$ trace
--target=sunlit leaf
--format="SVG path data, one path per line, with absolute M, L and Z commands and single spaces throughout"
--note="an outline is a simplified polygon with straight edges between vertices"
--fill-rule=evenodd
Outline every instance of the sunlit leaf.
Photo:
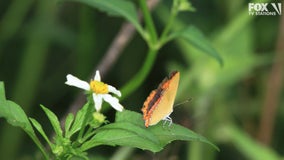
M 223 61 L 221 57 L 217 51 L 212 46 L 207 39 L 199 29 L 193 26 L 190 26 L 180 31 L 174 32 L 171 36 L 170 34 L 171 39 L 174 38 L 182 38 L 198 49 L 211 56 L 217 60 L 221 65 L 223 65 Z

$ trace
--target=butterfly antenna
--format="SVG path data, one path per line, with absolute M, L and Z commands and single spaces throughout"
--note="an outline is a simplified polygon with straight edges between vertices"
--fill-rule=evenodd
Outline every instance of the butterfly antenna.
M 174 107 L 176 107 L 184 104 L 189 102 L 194 98 L 189 98 L 185 100 L 184 101 L 174 105 Z

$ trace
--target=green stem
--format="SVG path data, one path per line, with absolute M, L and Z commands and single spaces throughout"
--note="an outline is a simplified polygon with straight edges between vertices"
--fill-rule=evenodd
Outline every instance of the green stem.
M 150 35 L 150 39 L 146 39 L 147 43 L 148 44 L 150 49 L 149 50 L 147 54 L 146 60 L 145 60 L 143 65 L 139 72 L 131 79 L 129 83 L 128 83 L 123 87 L 122 87 L 121 91 L 123 94 L 122 100 L 123 99 L 126 97 L 139 87 L 143 82 L 149 73 L 153 65 L 157 54 L 158 48 L 154 46 L 156 46 L 158 37 L 154 24 L 145 0 L 139 0 L 140 7 L 143 14 L 146 27 Z
M 168 23 L 165 28 L 159 41 L 160 42 L 158 47 L 156 46 L 158 41 L 158 38 L 156 30 L 151 16 L 145 0 L 139 0 L 139 3 L 143 14 L 146 27 L 150 34 L 150 42 L 148 42 L 150 49 L 148 52 L 147 57 L 141 69 L 130 81 L 130 82 L 125 85 L 121 90 L 123 94 L 122 100 L 130 94 L 141 85 L 147 76 L 150 71 L 151 67 L 152 67 L 157 54 L 159 48 L 167 41 L 167 37 L 168 33 L 169 32 L 178 13 L 178 1 L 174 0 L 172 9 L 171 10 L 171 15 Z
M 168 34 L 170 30 L 171 29 L 175 19 L 178 13 L 178 6 L 177 2 L 178 4 L 177 0 L 174 0 L 173 4 L 174 3 L 171 9 L 171 13 L 169 19 L 165 28 L 163 31 L 159 41 L 160 43 L 159 42 L 159 47 L 162 47 L 167 41 L 168 43 Z
M 152 49 L 154 50 L 149 50 L 147 54 L 146 60 L 145 60 L 143 65 L 139 72 L 123 87 L 122 88 L 121 90 L 122 94 L 122 99 L 126 98 L 129 95 L 139 87 L 143 82 L 149 73 L 153 65 L 157 54 L 157 50 Z
M 158 37 L 154 24 L 152 18 L 150 14 L 149 8 L 147 6 L 146 0 L 139 0 L 140 7 L 143 15 L 144 16 L 144 20 L 146 25 L 146 27 L 150 35 L 150 43 L 147 43 L 151 45 L 150 47 L 154 46 L 156 44 Z
M 46 160 L 49 160 L 50 159 L 48 155 L 45 151 L 44 147 L 40 142 L 38 138 L 32 135 L 31 135 L 27 132 L 30 136 L 32 140 L 33 140 L 40 150 Z

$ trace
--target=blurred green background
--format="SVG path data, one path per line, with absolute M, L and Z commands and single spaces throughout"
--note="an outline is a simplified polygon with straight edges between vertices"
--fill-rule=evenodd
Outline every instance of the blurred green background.
M 113 147 L 99 147 L 92 150 L 89 154 L 95 159 L 118 159 L 117 155 L 123 154 L 128 155 L 126 159 L 141 160 L 148 159 L 179 160 L 262 160 L 283 159 L 284 149 L 284 100 L 283 89 L 284 31 L 283 18 L 279 16 L 248 16 L 248 0 L 229 1 L 223 0 L 203 1 L 191 0 L 196 12 L 185 12 L 180 14 L 173 29 L 179 29 L 187 25 L 193 25 L 200 29 L 223 58 L 224 66 L 220 66 L 216 60 L 196 49 L 184 41 L 178 40 L 171 42 L 161 49 L 153 67 L 144 84 L 128 97 L 121 102 L 127 109 L 139 112 L 142 105 L 151 90 L 155 89 L 164 77 L 172 70 L 178 70 L 182 73 L 176 103 L 192 98 L 190 102 L 176 108 L 171 117 L 175 123 L 181 124 L 206 137 L 211 141 L 219 146 L 222 151 L 218 152 L 209 146 L 198 142 L 174 142 L 169 145 L 161 152 L 156 154 L 136 149 Z M 52 0 L 12 0 L 0 2 L 0 80 L 5 82 L 7 98 L 19 104 L 29 116 L 38 119 L 43 124 L 48 121 L 38 104 L 43 104 L 52 110 L 60 117 L 64 116 L 75 99 L 82 92 L 64 84 L 67 74 L 70 73 L 88 81 L 93 72 L 101 61 L 124 21 L 120 18 L 113 18 L 88 6 L 77 3 L 58 3 Z M 126 84 L 140 68 L 146 56 L 147 46 L 137 33 L 130 41 L 108 71 L 103 73 L 102 80 L 119 88 Z M 8 125 L 2 118 L 0 124 L 0 159 L 34 159 L 38 151 L 35 145 L 23 131 Z M 153 10 L 153 17 L 159 33 L 161 32 L 168 18 L 172 0 L 161 0 Z M 108 119 L 113 120 L 114 111 L 107 111 Z M 48 133 L 52 134 L 51 126 L 47 122 L 45 128 Z

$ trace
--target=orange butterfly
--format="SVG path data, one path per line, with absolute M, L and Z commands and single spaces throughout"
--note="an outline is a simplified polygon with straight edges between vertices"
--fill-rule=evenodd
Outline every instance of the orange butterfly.
M 178 71 L 173 71 L 169 76 L 165 78 L 156 90 L 153 90 L 147 98 L 143 105 L 142 111 L 143 113 L 143 118 L 145 122 L 146 127 L 157 124 L 159 121 L 164 120 L 170 121 L 170 125 L 173 122 L 169 116 L 173 111 L 173 106 L 178 86 L 179 82 L 180 74 Z

